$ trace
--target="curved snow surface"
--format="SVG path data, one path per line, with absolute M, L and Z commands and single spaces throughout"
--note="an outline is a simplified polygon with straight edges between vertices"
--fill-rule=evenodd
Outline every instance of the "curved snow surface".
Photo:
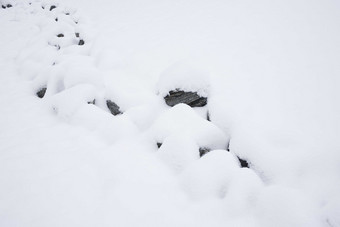
M 340 3 L 333 1 L 247 1 L 170 1 L 138 0 L 124 1 L 101 0 L 89 1 L 0 0 L 0 127 L 0 227 L 49 226 L 217 226 L 287 226 L 291 227 L 340 226 L 340 188 L 339 101 L 340 45 Z M 194 92 L 209 99 L 207 106 L 192 108 L 182 103 L 170 108 L 162 98 L 175 89 Z M 110 113 L 108 101 L 119 108 L 119 114 L 115 116 Z M 241 168 L 239 158 L 248 162 L 250 168 Z M 209 152 L 200 157 L 200 148 Z

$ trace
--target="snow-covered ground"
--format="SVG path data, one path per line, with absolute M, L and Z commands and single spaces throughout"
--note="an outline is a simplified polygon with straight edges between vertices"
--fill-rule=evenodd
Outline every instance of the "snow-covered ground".
M 337 0 L 239 1 L 204 1 L 138 0 L 118 1 L 109 0 L 83 1 L 0 0 L 0 154 L 0 226 L 205 226 L 340 226 L 340 75 L 340 4 Z M 183 103 L 169 108 L 162 98 L 175 89 L 191 91 L 208 98 L 207 106 L 191 108 Z M 120 107 L 117 115 L 111 114 L 106 101 L 112 101 Z M 248 161 L 249 168 L 242 168 L 238 158 Z M 38 98 L 36 93 L 47 87 L 43 98 Z M 212 150 L 200 158 L 200 148 Z

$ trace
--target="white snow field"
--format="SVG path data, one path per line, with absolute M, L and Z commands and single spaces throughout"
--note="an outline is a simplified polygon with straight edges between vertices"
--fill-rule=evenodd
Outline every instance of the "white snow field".
M 224 226 L 259 227 L 340 227 L 340 2 L 336 0 L 288 0 L 284 1 L 218 0 L 125 0 L 71 0 L 0 0 L 0 227 L 66 227 L 85 226 L 146 227 L 171 226 L 220 227 Z M 207 106 L 193 107 L 183 103 L 170 107 L 163 98 L 174 91 L 191 92 L 207 99 Z

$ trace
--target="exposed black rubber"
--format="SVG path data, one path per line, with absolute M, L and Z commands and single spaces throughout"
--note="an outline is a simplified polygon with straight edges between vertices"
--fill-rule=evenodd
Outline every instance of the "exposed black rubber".
M 45 87 L 43 88 L 41 88 L 36 94 L 39 98 L 43 98 L 46 92 L 47 88 Z
M 165 96 L 164 98 L 167 105 L 172 107 L 180 103 L 184 103 L 192 107 L 202 107 L 206 105 L 207 103 L 207 97 L 203 97 L 199 96 L 196 92 L 187 92 L 180 90 L 174 90 L 169 92 L 169 95 Z
M 201 157 L 210 152 L 211 150 L 209 148 L 205 147 L 200 147 L 199 149 L 200 157 Z
M 78 45 L 80 45 L 80 46 L 85 44 L 84 40 L 82 39 L 80 39 Z
M 245 160 L 238 157 L 238 159 L 240 163 L 242 168 L 249 168 L 249 163 Z
M 121 110 L 120 112 L 120 108 L 117 104 L 110 100 L 107 100 L 106 102 L 107 106 L 111 113 L 111 114 L 116 115 L 122 114 Z

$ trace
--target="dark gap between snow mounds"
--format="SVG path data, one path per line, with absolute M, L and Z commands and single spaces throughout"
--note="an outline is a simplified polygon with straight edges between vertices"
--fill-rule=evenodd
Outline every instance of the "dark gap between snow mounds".
M 81 46 L 85 44 L 85 41 L 82 39 L 80 39 L 78 45 Z
M 47 89 L 48 88 L 44 87 L 40 89 L 39 89 L 37 93 L 36 94 L 39 98 L 43 98 L 45 95 Z
M 13 7 L 12 6 L 11 4 L 6 4 L 8 5 L 2 5 L 3 10 L 4 9 Z
M 210 149 L 205 147 L 200 147 L 199 149 L 200 157 L 201 157 L 208 153 L 209 151 L 210 153 Z
M 114 102 L 110 100 L 106 100 L 106 102 L 107 106 L 111 113 L 112 114 L 115 116 L 123 113 L 120 111 L 120 107 Z
M 80 33 L 78 32 L 76 32 L 75 35 L 76 38 L 80 38 L 80 41 L 79 39 L 78 45 L 81 46 L 85 44 L 85 41 L 82 39 L 80 37 Z
M 202 107 L 206 105 L 207 103 L 207 97 L 203 97 L 199 96 L 196 92 L 187 92 L 177 89 L 175 90 L 170 91 L 168 95 L 164 97 L 164 99 L 167 105 L 172 107 L 180 103 L 183 103 L 188 105 L 192 107 Z
M 86 103 L 91 104 L 95 105 L 96 103 L 96 99 L 91 100 L 93 101 L 89 101 Z
M 207 111 L 206 120 L 210 122 L 211 122 L 210 115 L 209 111 Z
M 246 160 L 242 159 L 241 158 L 237 156 L 238 159 L 240 163 L 242 168 L 249 168 L 249 164 Z

